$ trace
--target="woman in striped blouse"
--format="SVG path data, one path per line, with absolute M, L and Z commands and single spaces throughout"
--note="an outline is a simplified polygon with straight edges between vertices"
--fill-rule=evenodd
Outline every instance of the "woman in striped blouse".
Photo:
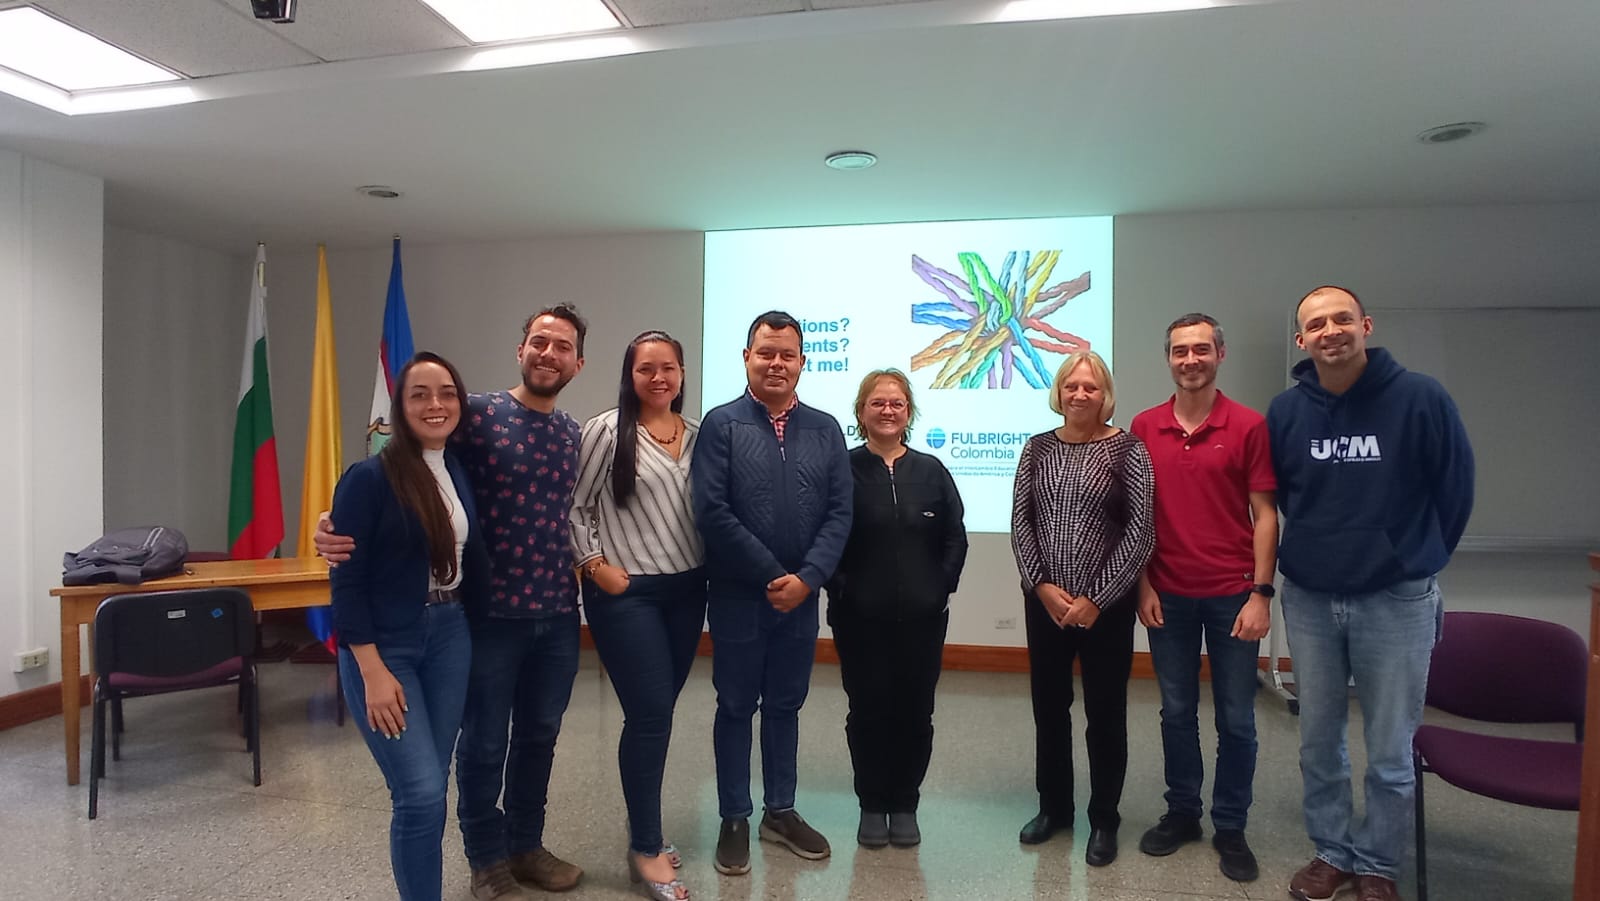
M 1070 829 L 1074 818 L 1074 787 L 1070 713 L 1074 657 L 1081 661 L 1090 781 L 1086 862 L 1095 867 L 1109 864 L 1117 855 L 1118 810 L 1127 764 L 1127 685 L 1131 668 L 1138 577 L 1154 548 L 1154 481 L 1149 455 L 1137 437 L 1107 423 L 1114 410 L 1114 387 L 1109 370 L 1099 355 L 1086 350 L 1067 357 L 1054 377 L 1050 408 L 1063 416 L 1063 426 L 1028 439 L 1017 465 L 1012 520 L 1012 543 L 1022 580 L 1036 738 L 1036 781 L 1040 799 L 1040 813 L 1021 830 L 1022 843 L 1041 843 L 1060 829 Z
M 590 419 L 582 430 L 580 470 L 571 518 L 574 559 L 583 576 L 584 608 L 591 633 L 626 717 L 617 755 L 630 827 L 629 873 L 658 901 L 683 901 L 689 894 L 674 874 L 680 858 L 662 836 L 660 796 L 675 701 L 687 678 L 702 633 L 706 604 L 703 545 L 691 512 L 689 469 L 699 424 L 682 416 L 683 353 L 681 344 L 663 331 L 647 331 L 631 341 L 624 355 L 617 408 Z

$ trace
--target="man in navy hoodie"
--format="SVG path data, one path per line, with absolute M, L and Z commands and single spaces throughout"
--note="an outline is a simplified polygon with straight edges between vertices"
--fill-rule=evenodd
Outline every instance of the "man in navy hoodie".
M 1435 575 L 1446 565 L 1464 530 L 1472 507 L 1474 466 L 1468 438 L 1453 401 L 1433 378 L 1408 371 L 1381 348 L 1365 346 L 1374 324 L 1355 295 L 1342 287 L 1323 286 L 1304 296 L 1297 309 L 1296 344 L 1311 357 L 1293 368 L 1298 383 L 1273 400 L 1267 418 L 1284 526 L 1278 559 L 1285 578 L 1282 602 L 1299 696 L 1305 821 L 1317 856 L 1293 877 L 1289 894 L 1302 901 L 1326 901 L 1353 880 L 1361 901 L 1399 899 L 1394 883 L 1408 838 L 1415 786 L 1410 745 L 1422 715 L 1431 650 L 1439 632 L 1443 609 Z M 1346 736 L 1351 678 L 1362 708 L 1367 759 L 1364 820 L 1354 821 Z
M 833 416 L 798 402 L 796 385 L 804 364 L 801 325 L 786 313 L 771 311 L 751 323 L 744 352 L 749 387 L 743 395 L 710 411 L 702 422 L 692 462 L 693 510 L 707 550 L 708 619 L 713 645 L 713 682 L 718 696 L 713 735 L 721 827 L 714 865 L 723 874 L 738 875 L 749 871 L 750 763 L 753 715 L 760 709 L 765 813 L 759 827 L 760 839 L 782 844 L 801 857 L 818 860 L 831 854 L 827 840 L 794 811 L 797 774 L 798 714 L 808 692 L 818 630 L 818 592 L 839 563 L 852 523 L 853 479 L 843 434 Z

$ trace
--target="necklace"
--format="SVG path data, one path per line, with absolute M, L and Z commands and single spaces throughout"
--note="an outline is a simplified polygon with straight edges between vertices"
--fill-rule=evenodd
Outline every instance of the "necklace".
M 641 422 L 641 426 L 646 432 L 649 437 L 657 443 L 664 446 L 669 446 L 676 443 L 680 437 L 682 432 L 682 420 L 675 417 L 674 429 L 671 435 L 664 439 L 658 436 L 646 425 Z

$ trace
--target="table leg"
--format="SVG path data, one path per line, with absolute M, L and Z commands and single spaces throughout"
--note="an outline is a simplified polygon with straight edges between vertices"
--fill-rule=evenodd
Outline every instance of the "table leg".
M 67 781 L 68 785 L 77 785 L 80 781 L 80 675 L 79 623 L 73 608 L 75 604 L 63 600 L 61 607 L 61 652 L 62 668 L 61 687 L 64 728 Z

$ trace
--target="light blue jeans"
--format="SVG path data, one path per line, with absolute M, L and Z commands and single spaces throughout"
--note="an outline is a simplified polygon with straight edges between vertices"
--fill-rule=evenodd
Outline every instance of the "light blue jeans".
M 1311 591 L 1285 580 L 1282 602 L 1300 707 L 1301 753 L 1306 828 L 1318 857 L 1340 870 L 1396 880 L 1403 851 L 1410 841 L 1415 783 L 1411 754 L 1412 740 L 1422 718 L 1431 651 L 1440 633 L 1443 609 L 1436 578 L 1402 581 L 1375 592 L 1352 595 Z M 1364 820 L 1353 823 L 1351 772 L 1347 750 L 1348 686 L 1352 677 L 1362 712 L 1367 756 Z

